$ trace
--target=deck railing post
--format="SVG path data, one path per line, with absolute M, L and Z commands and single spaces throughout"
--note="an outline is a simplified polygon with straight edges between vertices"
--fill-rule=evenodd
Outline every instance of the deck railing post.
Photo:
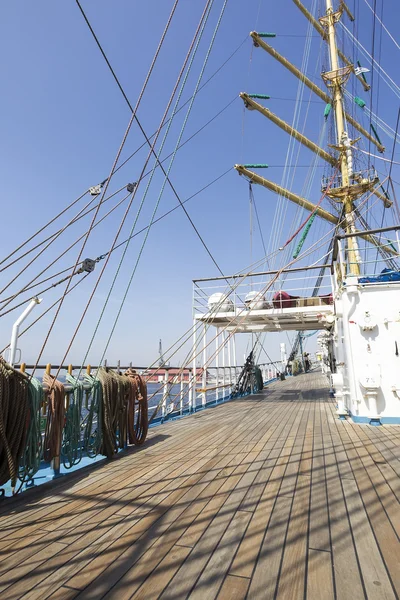
M 219 328 L 217 328 L 216 331 L 216 338 L 215 336 L 216 344 L 216 403 L 218 403 L 219 393 Z
M 180 376 L 180 413 L 182 416 L 183 412 L 183 408 L 184 388 L 184 371 L 182 368 Z
M 196 362 L 196 344 L 197 340 L 196 331 L 196 320 L 194 320 L 193 325 L 193 357 L 192 361 L 193 377 L 193 389 L 192 404 L 191 409 L 195 411 L 196 409 L 196 387 L 197 383 Z
M 165 369 L 164 377 L 163 390 L 162 411 L 162 418 L 165 418 L 167 411 L 167 401 L 169 394 L 169 381 L 168 383 L 169 376 L 169 372 L 168 368 L 164 367 Z
M 222 389 L 223 393 L 223 397 L 225 397 L 226 374 L 225 357 L 226 350 L 225 341 L 225 332 L 223 329 L 222 334 L 222 358 L 223 366 L 222 364 L 223 374 L 223 385 Z
M 202 389 L 206 391 L 207 383 L 207 345 L 206 338 L 207 330 L 207 326 L 208 325 L 204 324 L 203 333 L 203 360 L 202 383 Z M 207 392 L 203 391 L 202 394 L 202 406 L 205 407 L 206 405 L 206 400 Z
M 236 365 L 237 367 L 236 354 L 236 339 L 235 334 L 233 334 L 232 339 L 233 356 L 234 376 L 233 384 L 236 385 L 237 378 Z
M 188 388 L 189 386 L 188 395 L 189 397 L 188 402 L 189 408 L 189 412 L 192 412 L 193 408 L 193 391 L 195 384 L 195 383 L 193 379 L 193 373 L 192 368 L 188 368 Z

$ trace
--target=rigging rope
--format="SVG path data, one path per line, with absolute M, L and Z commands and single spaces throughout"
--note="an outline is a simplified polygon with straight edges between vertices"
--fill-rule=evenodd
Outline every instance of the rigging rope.
M 174 4 L 161 37 L 151 64 L 147 74 L 134 109 L 131 116 L 112 166 L 109 177 L 107 179 L 102 191 L 101 197 L 89 228 L 75 262 L 74 272 L 81 259 L 82 254 L 87 242 L 98 214 L 103 202 L 110 182 L 115 172 L 116 167 L 120 157 L 132 125 L 136 118 L 136 112 L 139 107 L 160 52 L 174 14 L 178 1 L 176 0 Z M 67 284 L 63 295 L 41 348 L 32 375 L 34 375 L 35 371 L 46 346 L 59 314 L 70 285 L 70 280 Z M 85 310 L 87 310 L 89 304 L 94 294 L 94 292 L 107 264 L 107 259 L 105 264 Z M 131 200 L 125 214 L 125 219 L 129 211 L 135 192 L 131 196 Z M 67 353 L 76 335 L 76 331 L 67 351 Z M 79 322 L 78 328 L 81 326 Z
M 180 143 L 188 120 L 193 106 L 196 94 L 198 90 L 210 55 L 222 20 L 227 3 L 227 0 L 225 0 L 212 36 L 202 67 L 196 84 L 194 93 L 186 114 L 169 164 L 158 196 L 152 215 L 149 228 L 147 230 L 129 279 L 126 289 L 102 355 L 101 361 L 103 360 L 118 322 L 120 315 L 131 285 L 152 225 L 168 179 Z M 183 82 L 174 107 L 172 113 L 174 115 L 178 105 L 199 45 L 209 15 L 209 11 L 206 16 L 195 47 Z M 179 202 L 189 220 L 206 250 L 220 273 L 224 275 L 218 264 L 208 248 L 178 196 Z M 149 188 L 153 174 L 157 166 L 158 156 L 157 156 L 149 182 L 142 201 L 143 202 Z M 169 126 L 166 131 L 158 153 L 161 153 L 169 131 Z M 128 247 L 126 247 L 117 270 L 116 276 L 124 259 Z M 135 228 L 136 220 L 133 226 Z

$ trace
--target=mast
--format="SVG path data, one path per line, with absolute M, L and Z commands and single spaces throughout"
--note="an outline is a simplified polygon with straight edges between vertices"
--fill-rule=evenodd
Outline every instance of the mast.
M 334 12 L 331 0 L 326 0 L 326 16 L 320 18 L 321 23 L 327 28 L 327 33 L 331 64 L 331 71 L 322 74 L 325 84 L 332 89 L 333 104 L 337 133 L 337 146 L 341 153 L 340 160 L 341 183 L 340 188 L 343 192 L 339 195 L 339 199 L 343 204 L 346 217 L 346 233 L 355 233 L 353 206 L 354 197 L 350 184 L 350 177 L 352 173 L 352 153 L 351 142 L 345 127 L 345 122 L 343 98 L 343 87 L 346 83 L 352 70 L 349 66 L 339 68 L 338 53 L 335 28 L 336 23 L 340 20 L 343 10 L 342 5 L 338 11 Z M 355 238 L 348 237 L 348 257 L 350 265 L 350 272 L 357 277 L 360 273 L 358 245 Z

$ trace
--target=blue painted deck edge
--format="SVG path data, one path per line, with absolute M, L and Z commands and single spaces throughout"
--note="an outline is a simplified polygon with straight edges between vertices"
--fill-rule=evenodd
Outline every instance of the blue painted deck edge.
M 380 416 L 379 420 L 382 425 L 400 425 L 400 417 L 388 417 Z M 353 415 L 350 411 L 349 414 L 352 419 L 354 423 L 363 424 L 370 424 L 371 418 L 372 417 L 366 416 L 361 416 Z

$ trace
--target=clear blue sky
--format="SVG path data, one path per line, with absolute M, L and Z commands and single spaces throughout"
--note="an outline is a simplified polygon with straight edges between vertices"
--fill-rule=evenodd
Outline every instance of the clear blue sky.
M 74 1 L 20 0 L 3 4 L 0 41 L 2 94 L 1 102 L 2 229 L 1 248 L 3 256 L 85 190 L 106 178 L 131 115 L 99 52 Z M 156 358 L 160 336 L 166 348 L 191 325 L 191 279 L 219 274 L 180 209 L 153 227 L 107 356 L 108 360 L 148 364 Z M 245 111 L 239 98 L 178 153 L 170 177 L 183 200 L 238 162 L 268 162 L 268 177 L 280 183 L 289 139 L 259 115 Z M 82 0 L 83 6 L 131 102 L 135 103 L 172 4 L 172 0 L 128 1 Z M 187 139 L 242 91 L 270 94 L 269 108 L 292 123 L 298 81 L 248 39 L 226 66 L 198 95 L 183 137 Z M 250 263 L 248 184 L 233 171 L 186 205 L 190 214 L 225 274 L 239 271 Z M 273 45 L 300 68 L 309 25 L 291 0 L 277 2 L 230 0 L 204 76 L 209 77 L 254 29 L 278 33 Z M 181 1 L 138 115 L 148 135 L 157 128 L 205 2 L 199 0 Z M 42 361 L 60 361 L 100 269 L 69 296 L 43 356 Z M 143 236 L 136 237 L 130 249 L 89 361 L 95 363 L 101 354 Z M 115 253 L 70 355 L 70 361 L 81 361 L 121 253 Z M 14 291 L 43 268 L 84 231 L 89 218 L 71 228 L 10 289 Z M 93 258 L 108 250 L 124 210 L 122 206 L 93 233 L 83 255 Z M 400 100 L 375 75 L 372 108 L 394 129 Z M 305 90 L 299 120 L 308 136 L 317 141 L 323 122 L 324 104 Z M 397 84 L 400 52 L 379 27 L 375 39 L 375 55 Z M 266 190 L 254 189 L 265 241 L 268 246 L 277 198 Z M 223 0 L 215 0 L 213 12 L 184 94 L 185 101 L 192 93 Z M 372 15 L 363 0 L 349 1 L 350 8 L 356 11 L 359 38 L 370 53 L 372 46 Z M 21 340 L 24 361 L 34 360 L 52 318 L 48 316 Z M 112 179 L 111 192 L 137 178 L 146 155 L 143 149 Z M 326 49 L 313 29 L 307 74 L 318 81 L 321 59 L 327 69 Z M 312 154 L 302 147 L 291 189 L 302 194 Z M 383 22 L 395 36 L 400 25 L 398 0 L 384 0 Z M 157 173 L 138 223 L 138 230 L 148 223 L 163 178 Z M 125 158 L 144 142 L 140 131 L 134 125 L 122 154 Z M 16 312 L 0 320 L 1 344 L 6 345 Z M 172 150 L 183 119 L 184 109 L 172 129 L 163 155 Z M 287 204 L 285 226 L 278 244 L 284 243 L 297 209 Z M 49 270 L 48 275 L 75 263 L 76 248 Z M 157 214 L 161 214 L 177 203 L 167 186 Z M 278 358 L 280 335 L 270 336 L 265 344 L 273 358 Z M 62 286 L 45 294 L 37 315 L 61 294 Z M 257 228 L 253 234 L 253 260 L 264 256 Z M 27 260 L 0 274 L 0 284 L 5 284 Z M 319 201 L 319 177 L 325 170 L 319 166 L 310 198 Z M 328 228 L 321 223 L 310 236 L 309 245 Z M 75 208 L 49 230 L 54 232 L 76 213 Z M 358 84 L 353 90 L 370 104 L 371 95 L 364 94 Z M 392 142 L 382 134 L 390 158 Z M 306 7 L 316 6 L 321 11 L 321 3 L 305 0 Z M 132 221 L 130 217 L 121 237 L 129 231 Z M 376 1 L 380 17 L 383 0 Z M 393 176 L 399 181 L 398 168 L 393 168 Z M 134 201 L 140 201 L 144 185 Z

